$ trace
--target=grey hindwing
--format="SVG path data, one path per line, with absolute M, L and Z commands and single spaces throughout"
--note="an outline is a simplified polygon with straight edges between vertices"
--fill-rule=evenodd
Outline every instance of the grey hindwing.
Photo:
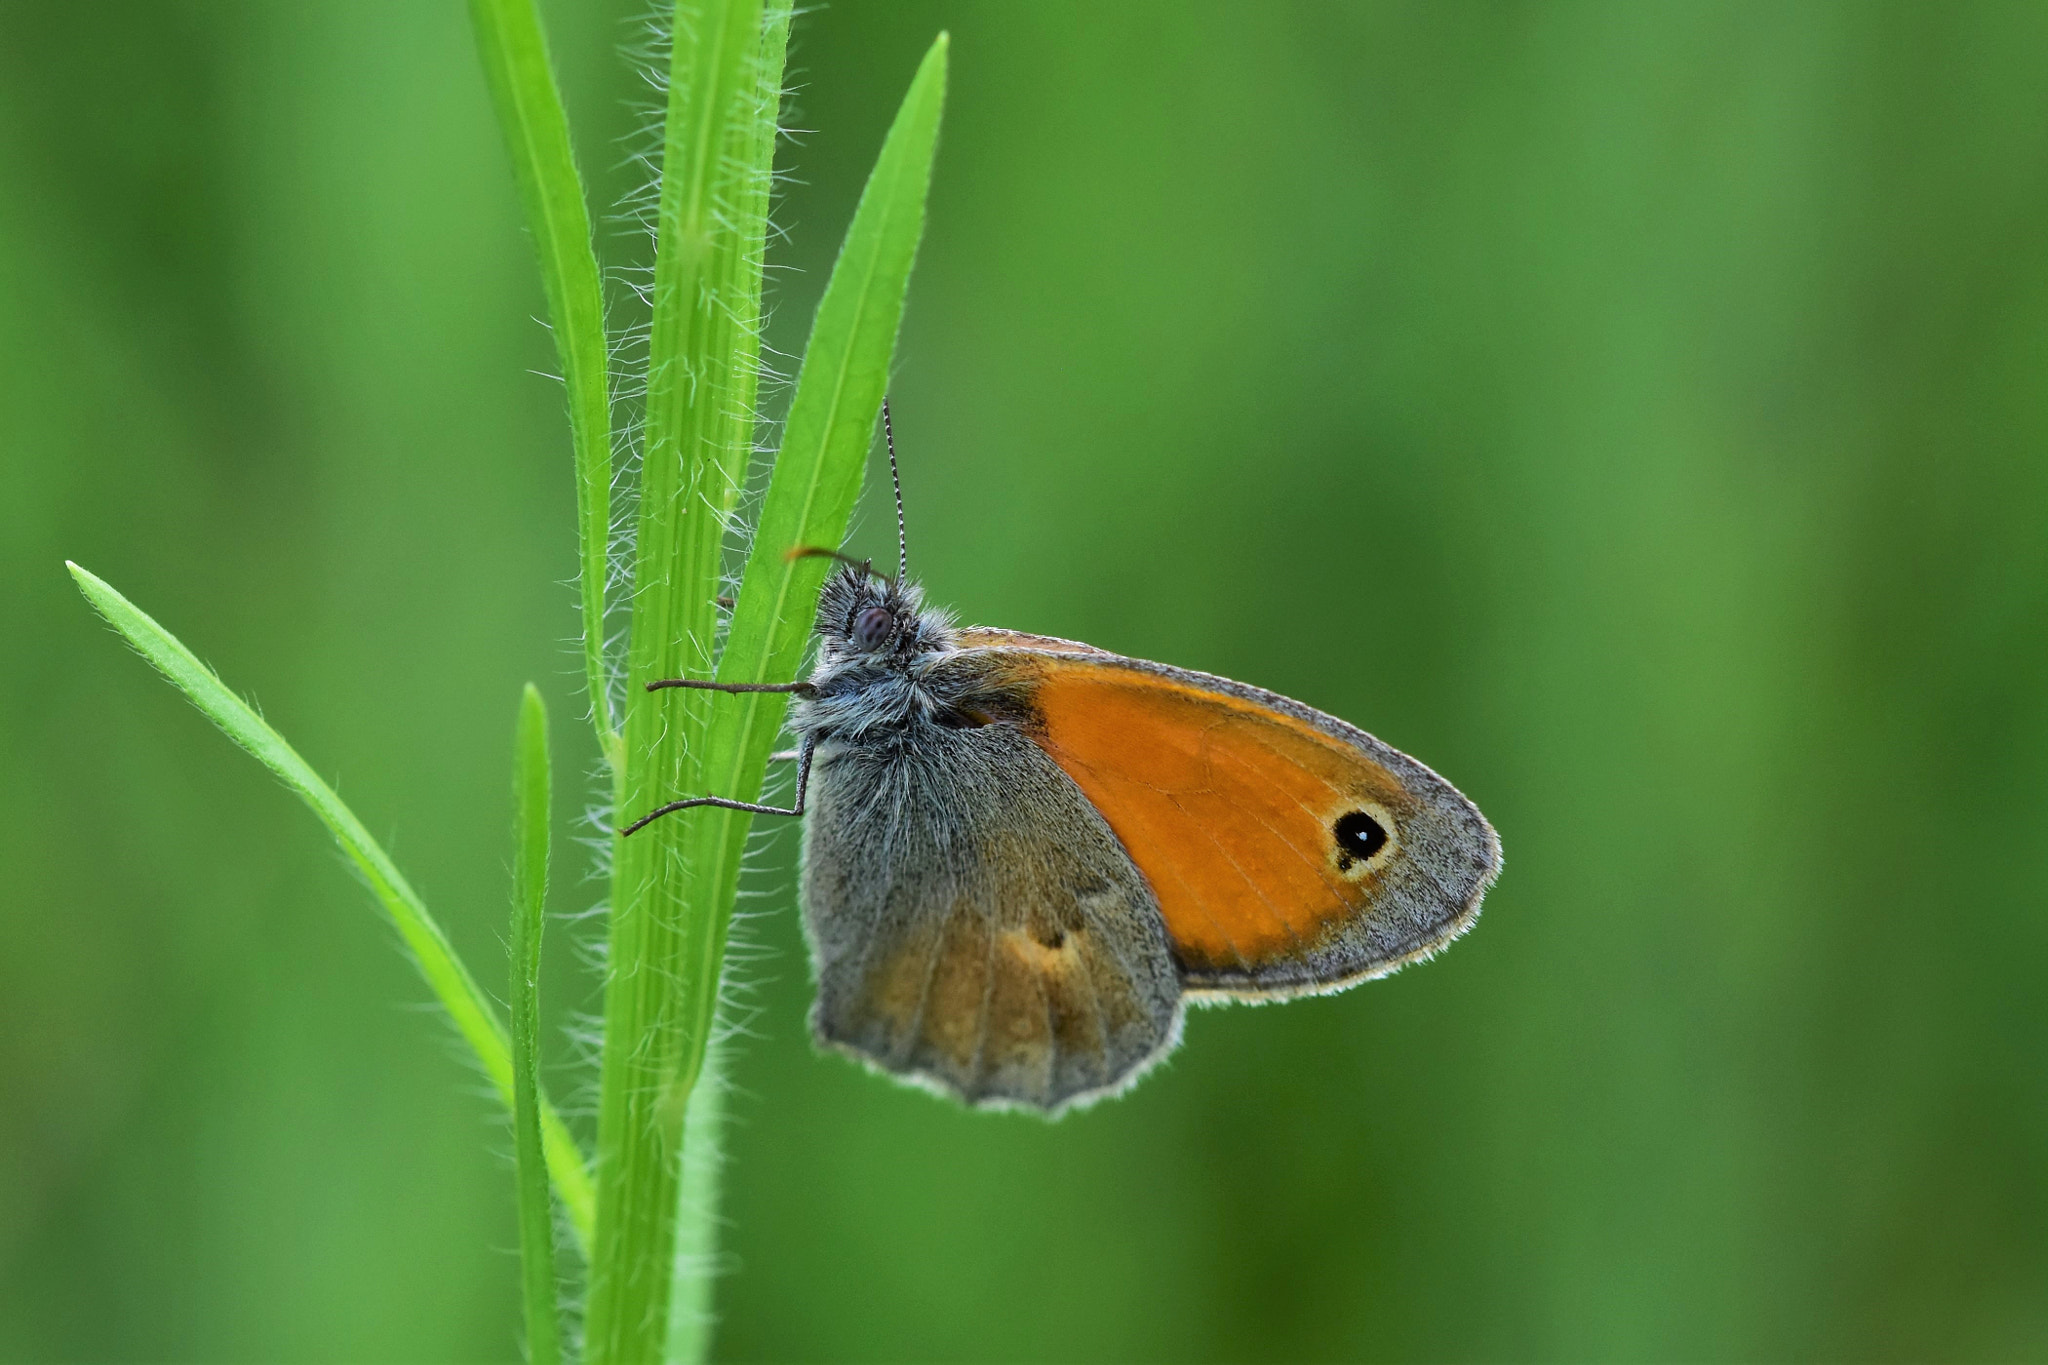
M 1181 990 L 1154 894 L 1098 812 L 1038 744 L 1010 723 L 955 729 L 920 717 L 905 727 L 854 739 L 826 736 L 818 743 L 805 816 L 803 917 L 819 979 L 812 1025 L 821 1042 L 853 1053 L 880 1068 L 977 1104 L 1017 1104 L 1051 1111 L 1120 1088 L 1178 1040 Z

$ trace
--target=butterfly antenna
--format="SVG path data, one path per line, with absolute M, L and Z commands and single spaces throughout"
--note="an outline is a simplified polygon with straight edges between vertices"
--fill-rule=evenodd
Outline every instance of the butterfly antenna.
M 881 414 L 894 491 L 899 533 L 899 581 L 907 580 L 908 565 L 907 556 L 907 533 L 901 484 L 893 438 L 893 431 L 888 398 L 884 396 L 881 407 Z

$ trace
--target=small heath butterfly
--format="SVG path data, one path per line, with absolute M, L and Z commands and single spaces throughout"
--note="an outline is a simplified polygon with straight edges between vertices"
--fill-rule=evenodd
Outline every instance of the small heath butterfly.
M 791 809 L 700 796 L 667 804 L 626 829 L 698 804 L 804 817 L 803 916 L 819 988 L 811 1022 L 818 1040 L 888 1074 L 974 1105 L 1055 1112 L 1121 1091 L 1176 1046 L 1187 1001 L 1269 1000 L 1341 990 L 1431 955 L 1472 925 L 1502 861 L 1497 835 L 1474 805 L 1434 771 L 1346 722 L 1259 688 L 1051 637 L 956 625 L 910 584 L 828 550 L 794 550 L 847 560 L 821 590 L 818 665 L 807 683 L 741 685 L 675 679 L 648 685 L 792 693 L 799 779 Z

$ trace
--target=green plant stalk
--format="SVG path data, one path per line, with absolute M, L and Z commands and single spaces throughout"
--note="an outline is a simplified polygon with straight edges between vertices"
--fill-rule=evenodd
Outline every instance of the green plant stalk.
M 732 376 L 735 429 L 718 449 L 740 458 L 720 468 L 705 496 L 727 526 L 734 515 L 752 454 L 760 370 L 759 347 L 762 280 L 775 144 L 779 131 L 780 83 L 792 15 L 789 0 L 769 0 L 765 6 L 760 80 L 755 93 L 765 104 L 752 129 L 753 143 L 747 161 L 761 172 L 734 187 L 740 203 L 733 221 L 762 231 L 743 251 L 722 256 L 730 271 L 723 294 L 735 304 L 736 338 L 741 349 Z M 723 1077 L 714 1048 L 707 1048 L 691 1088 L 685 1115 L 666 1360 L 692 1363 L 708 1358 L 713 1323 L 712 1292 L 717 1256 Z M 721 925 L 729 918 L 734 897 L 702 896 L 692 891 L 686 904 L 709 905 Z M 729 722 L 714 707 L 705 723 L 712 732 Z
M 822 565 L 785 559 L 792 544 L 841 539 L 858 493 L 918 241 L 943 95 L 946 45 L 943 36 L 923 64 L 888 139 L 825 292 L 803 366 L 786 439 L 767 492 L 763 522 L 748 562 L 719 676 L 756 678 L 767 668 L 793 672 L 801 660 Z M 740 813 L 697 811 L 705 819 L 664 822 L 666 844 L 622 845 L 615 893 L 640 885 L 624 876 L 630 857 L 674 878 L 675 902 L 687 910 L 670 925 L 642 925 L 641 941 L 654 940 L 661 956 L 620 957 L 622 926 L 614 919 L 613 988 L 659 963 L 654 987 L 669 991 L 660 1047 L 626 1054 L 609 994 L 604 1114 L 627 1109 L 634 1091 L 663 1143 L 651 1143 L 646 1165 L 672 1183 L 643 1182 L 638 1212 L 647 1223 L 668 1209 L 670 1225 L 663 1239 L 648 1238 L 640 1285 L 675 1254 L 675 1138 L 711 1033 L 729 918 L 749 821 Z M 668 785 L 643 792 L 628 810 L 648 809 L 680 791 L 757 792 L 781 714 L 743 705 L 755 698 L 692 696 L 650 699 L 668 706 L 658 736 L 682 736 L 684 755 Z M 598 1356 L 598 1306 L 601 1290 L 593 1289 L 591 1359 L 652 1360 L 645 1337 L 626 1341 L 615 1307 L 603 1321 L 609 1340 L 629 1347 L 613 1358 Z M 632 773 L 637 717 L 659 712 L 645 695 L 628 693 L 628 765 Z M 703 755 L 722 764 L 734 786 L 706 788 Z M 627 1055 L 635 1062 L 654 1055 L 665 1065 L 650 1078 L 623 1070 Z M 676 1349 L 702 1351 L 705 1335 L 682 1332 Z M 639 649 L 646 598 L 636 590 L 635 647 Z M 670 1304 L 654 1306 L 642 1321 L 666 1326 Z M 635 683 L 674 672 L 633 667 L 628 674 Z M 602 1119 L 600 1167 L 612 1170 Z M 710 662 L 699 648 L 694 675 L 704 676 Z M 715 724 L 704 724 L 708 701 L 718 703 Z M 612 1204 L 600 1188 L 600 1227 Z M 600 1258 L 617 1250 L 601 1231 Z M 716 562 L 698 541 L 700 565 Z M 707 42 L 719 32 L 709 25 L 699 32 Z M 645 1010 L 650 988 L 634 1003 Z
M 798 544 L 840 545 L 858 498 L 875 421 L 883 397 L 922 225 L 945 88 L 947 40 L 940 36 L 914 78 L 865 188 L 818 309 L 718 671 L 724 682 L 786 681 L 795 675 L 810 635 L 817 592 L 828 566 L 816 558 L 791 561 L 787 552 Z M 679 978 L 685 989 L 688 1037 L 701 1054 L 713 1030 L 723 959 L 744 847 L 754 817 L 744 812 L 702 807 L 682 817 L 689 839 L 687 904 L 715 910 L 689 918 Z M 704 790 L 748 801 L 759 799 L 770 749 L 780 732 L 786 698 L 777 694 L 714 695 L 721 709 L 705 735 Z M 685 1236 L 695 1255 L 678 1258 L 680 1292 L 690 1297 L 672 1333 L 670 1361 L 702 1360 L 709 1336 L 710 1210 L 715 1207 L 716 1153 L 685 1150 L 686 1174 L 700 1173 L 707 1193 L 682 1205 L 707 1224 Z M 692 1116 L 716 1113 L 709 1098 L 692 1095 Z M 689 1137 L 696 1142 L 707 1125 L 692 1124 Z
M 514 1092 L 513 1119 L 524 1303 L 529 1365 L 560 1365 L 562 1350 L 556 1291 L 553 1214 L 538 1105 L 538 988 L 549 859 L 551 804 L 546 711 L 538 689 L 528 682 L 522 696 L 515 734 L 513 914 L 509 950 L 509 984 Z
M 621 742 L 614 719 L 605 654 L 605 599 L 610 535 L 611 441 L 607 346 L 601 281 L 584 190 L 574 161 L 566 114 L 553 74 L 535 0 L 470 0 L 472 24 L 539 263 L 567 394 L 576 470 L 584 656 L 592 720 L 606 761 L 616 774 L 621 762 Z
M 902 103 L 863 193 L 819 305 L 718 670 L 720 681 L 779 682 L 795 678 L 810 636 L 817 594 L 830 565 L 820 558 L 789 559 L 788 550 L 803 545 L 839 546 L 859 495 L 919 241 L 945 91 L 949 40 L 941 34 L 925 57 Z M 693 810 L 676 820 L 690 832 L 691 903 L 725 908 L 715 916 L 695 918 L 680 974 L 688 999 L 690 1037 L 710 1036 L 727 933 L 752 815 L 716 808 Z M 717 695 L 720 722 L 706 735 L 703 791 L 757 802 L 788 700 L 781 694 Z
M 99 578 L 69 561 L 65 564 L 90 604 L 227 736 L 261 762 L 304 800 L 353 862 L 388 915 L 427 982 L 508 1107 L 515 1103 L 513 1071 L 506 1032 L 479 986 L 457 958 L 443 931 L 392 861 L 348 807 L 281 736 L 168 631 Z M 581 1151 L 559 1116 L 543 1097 L 537 1103 L 548 1170 L 580 1244 L 589 1249 L 594 1221 L 594 1196 Z
M 715 1043 L 706 1050 L 697 1084 L 692 1089 L 685 1120 L 685 1142 L 678 1194 L 678 1225 L 666 1360 L 684 1365 L 707 1359 L 714 1325 L 713 1289 L 718 1248 L 718 1215 L 722 1153 L 720 1146 L 725 1099 L 722 1048 Z
M 921 65 L 878 158 L 819 306 L 718 673 L 721 681 L 787 681 L 800 666 L 826 564 L 816 558 L 790 561 L 788 548 L 809 544 L 835 546 L 843 541 L 858 495 L 893 352 L 922 224 L 945 87 L 947 41 L 942 35 Z M 692 916 L 682 970 L 691 1039 L 701 1051 L 713 1031 L 722 963 L 742 858 L 753 816 L 712 807 L 688 812 L 690 905 L 715 907 L 716 914 Z M 668 1360 L 685 1363 L 705 1359 L 711 1330 L 709 1270 L 714 1262 L 718 1151 L 711 1144 L 720 1108 L 717 1078 L 709 1070 L 690 1098 L 677 1275 Z M 785 698 L 776 694 L 718 696 L 722 708 L 705 736 L 707 790 L 753 802 L 760 795 L 770 748 L 781 730 Z
M 729 513 L 751 456 L 765 213 L 786 23 L 766 24 L 763 0 L 683 0 L 676 7 L 659 197 L 645 454 L 641 479 L 619 809 L 621 818 L 701 785 L 701 738 L 708 713 L 700 693 L 647 694 L 643 685 L 654 678 L 711 676 L 722 551 Z M 687 918 L 726 913 L 689 896 L 683 830 L 656 827 L 619 847 L 615 858 L 599 1124 L 598 1224 L 586 1329 L 586 1358 L 595 1365 L 656 1361 L 667 1338 L 685 1111 L 702 1058 L 702 1040 L 688 1038 L 677 967 Z

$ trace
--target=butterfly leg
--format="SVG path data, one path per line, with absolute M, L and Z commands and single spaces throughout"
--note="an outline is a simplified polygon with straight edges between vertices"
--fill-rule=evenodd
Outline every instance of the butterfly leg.
M 798 754 L 798 768 L 796 792 L 792 808 L 783 808 L 710 796 L 684 799 L 663 805 L 620 831 L 621 837 L 629 836 L 659 817 L 693 807 L 712 807 L 765 815 L 802 816 L 804 811 L 815 740 L 807 736 Z

